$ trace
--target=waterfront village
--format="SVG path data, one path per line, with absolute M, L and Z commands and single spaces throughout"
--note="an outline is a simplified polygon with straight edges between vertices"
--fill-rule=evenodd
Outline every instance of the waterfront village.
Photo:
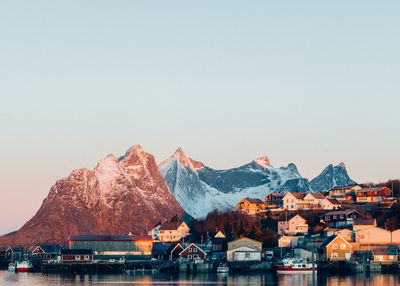
M 391 188 L 385 186 L 371 187 L 360 185 L 336 187 L 324 193 L 303 193 L 299 192 L 273 193 L 266 195 L 265 200 L 254 198 L 244 198 L 239 201 L 235 210 L 225 212 L 215 211 L 200 221 L 185 222 L 176 217 L 151 227 L 146 234 L 106 235 L 86 235 L 70 236 L 67 245 L 62 248 L 57 245 L 31 245 L 19 248 L 8 247 L 0 248 L 0 260 L 4 268 L 8 265 L 14 271 L 16 262 L 25 263 L 26 271 L 33 270 L 45 272 L 115 272 L 158 271 L 181 272 L 228 272 L 273 271 L 286 260 L 301 261 L 299 265 L 292 263 L 289 270 L 307 270 L 334 272 L 359 271 L 382 272 L 399 271 L 400 221 L 400 210 L 399 197 L 394 195 Z

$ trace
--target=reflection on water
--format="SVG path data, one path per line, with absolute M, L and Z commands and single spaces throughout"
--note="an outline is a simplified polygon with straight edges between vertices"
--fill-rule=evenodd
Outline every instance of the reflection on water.
M 142 286 L 151 285 L 177 285 L 181 286 L 192 285 L 230 285 L 234 286 L 243 285 L 283 285 L 290 286 L 313 285 L 312 275 L 278 275 L 271 273 L 240 275 L 216 274 L 205 274 L 189 275 L 183 274 L 179 275 L 149 274 L 100 275 L 96 274 L 68 275 L 51 274 L 47 275 L 39 273 L 26 273 L 16 274 L 5 271 L 0 271 L 0 285 L 30 285 L 34 286 L 39 285 L 43 286 L 52 285 L 136 285 Z M 318 274 L 314 285 L 345 286 L 353 286 L 364 285 L 362 274 L 343 276 Z M 397 274 L 371 274 L 366 277 L 365 285 L 396 285 L 400 284 L 400 276 Z

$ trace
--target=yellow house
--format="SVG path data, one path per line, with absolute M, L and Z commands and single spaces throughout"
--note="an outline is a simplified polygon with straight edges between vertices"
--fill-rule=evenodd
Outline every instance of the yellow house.
M 372 262 L 373 263 L 388 264 L 397 263 L 398 261 L 398 255 L 395 249 L 373 249 L 372 252 L 374 259 Z
M 266 203 L 261 200 L 256 198 L 244 198 L 237 203 L 237 211 L 249 214 L 250 215 L 255 215 L 263 211 L 265 211 L 266 207 Z
M 308 233 L 308 224 L 306 220 L 302 217 L 300 215 L 296 215 L 290 219 L 286 221 L 279 221 L 278 224 L 278 234 L 294 234 L 301 233 L 305 234 Z
M 349 242 L 347 242 L 344 238 L 339 235 L 331 235 L 321 246 L 323 249 L 325 260 L 330 260 L 339 261 L 350 260 L 353 251 L 352 247 Z

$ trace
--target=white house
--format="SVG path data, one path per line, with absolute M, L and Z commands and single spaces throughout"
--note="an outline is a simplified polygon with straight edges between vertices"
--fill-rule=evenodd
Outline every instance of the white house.
M 283 198 L 283 208 L 286 209 L 291 210 L 295 210 L 302 209 L 304 203 L 303 199 L 305 195 L 305 193 L 299 192 L 288 192 Z
M 190 229 L 185 222 L 167 222 L 163 224 L 162 224 L 160 228 L 158 230 L 158 240 L 162 242 L 178 242 L 183 238 L 189 235 Z
M 149 230 L 148 231 L 148 235 L 150 235 L 154 241 L 158 240 L 158 237 L 159 229 L 161 226 L 161 224 L 158 224 L 156 225 Z

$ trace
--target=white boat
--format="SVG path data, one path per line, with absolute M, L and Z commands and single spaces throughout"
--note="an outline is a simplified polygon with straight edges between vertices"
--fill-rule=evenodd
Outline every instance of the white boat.
M 17 264 L 16 267 L 16 271 L 19 272 L 28 272 L 32 270 L 33 266 L 31 262 L 32 261 L 24 260 L 20 262 L 19 261 L 15 264 Z
M 305 259 L 293 258 L 286 258 L 281 260 L 281 262 L 276 265 L 275 266 L 276 270 L 278 274 L 312 274 L 313 272 L 313 265 Z M 317 265 L 315 262 L 314 267 L 315 272 L 317 272 Z
M 9 263 L 8 267 L 8 271 L 13 272 L 15 272 L 16 268 L 15 263 Z
M 217 273 L 228 273 L 229 271 L 229 267 L 225 264 L 221 263 L 217 268 Z

